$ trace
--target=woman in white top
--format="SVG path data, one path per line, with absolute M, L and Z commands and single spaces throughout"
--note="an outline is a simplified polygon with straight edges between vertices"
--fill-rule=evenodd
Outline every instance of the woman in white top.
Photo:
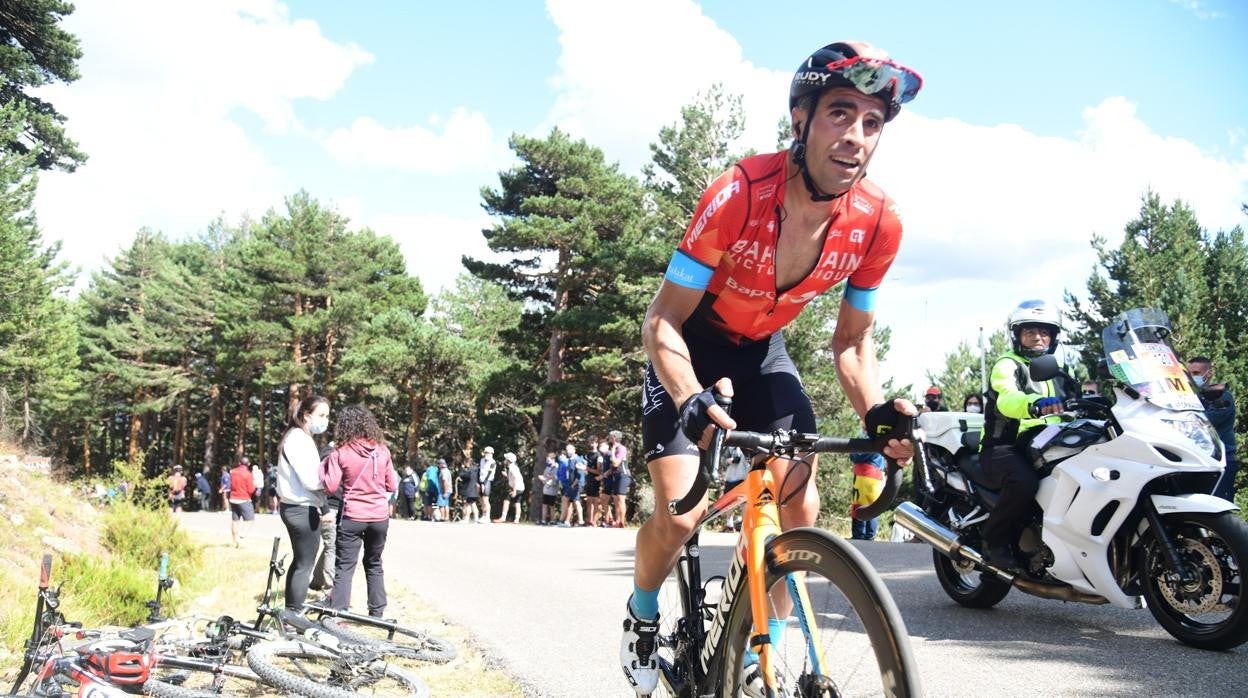
M 290 426 L 279 444 L 278 455 L 277 491 L 281 518 L 289 534 L 293 555 L 291 566 L 287 572 L 285 586 L 285 607 L 300 612 L 305 602 L 321 536 L 320 529 L 325 497 L 319 474 L 320 457 L 318 447 L 312 435 L 324 434 L 328 427 L 329 403 L 325 397 L 311 396 L 301 402 L 292 417 Z

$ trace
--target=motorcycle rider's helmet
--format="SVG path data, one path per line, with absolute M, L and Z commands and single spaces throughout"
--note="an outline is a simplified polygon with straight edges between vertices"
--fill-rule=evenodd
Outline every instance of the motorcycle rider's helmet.
M 1041 300 L 1029 300 L 1021 302 L 1016 309 L 1010 313 L 1006 324 L 1011 340 L 1013 351 L 1020 356 L 1033 357 L 1046 353 L 1053 354 L 1056 350 L 1060 333 L 1062 329 L 1060 314 L 1056 308 Z M 1052 337 L 1048 349 L 1044 352 L 1037 352 L 1023 346 L 1021 342 L 1021 331 L 1028 326 L 1042 326 L 1048 328 Z

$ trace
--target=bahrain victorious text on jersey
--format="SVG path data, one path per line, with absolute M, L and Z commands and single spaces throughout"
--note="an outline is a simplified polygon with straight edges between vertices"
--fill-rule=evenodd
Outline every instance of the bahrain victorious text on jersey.
M 790 323 L 807 303 L 843 280 L 848 280 L 846 296 L 854 307 L 870 310 L 874 293 L 896 256 L 903 230 L 893 202 L 877 186 L 863 178 L 844 195 L 829 203 L 829 219 L 821 257 L 807 276 L 791 288 L 776 292 L 775 254 L 783 220 L 783 204 L 787 171 L 787 154 L 783 152 L 745 158 L 708 187 L 679 246 L 666 278 L 683 286 L 706 288 L 705 296 L 685 327 L 701 334 L 716 336 L 738 345 L 763 340 Z

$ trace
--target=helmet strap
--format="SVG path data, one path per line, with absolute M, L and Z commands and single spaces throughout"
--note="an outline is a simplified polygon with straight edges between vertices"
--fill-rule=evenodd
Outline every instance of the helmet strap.
M 820 202 L 832 201 L 847 193 L 835 194 L 827 194 L 820 191 L 810 175 L 806 163 L 806 143 L 813 118 L 814 107 L 818 100 L 817 95 L 808 110 L 807 117 L 803 125 L 801 136 L 790 148 L 791 152 L 801 174 L 804 183 L 813 201 Z

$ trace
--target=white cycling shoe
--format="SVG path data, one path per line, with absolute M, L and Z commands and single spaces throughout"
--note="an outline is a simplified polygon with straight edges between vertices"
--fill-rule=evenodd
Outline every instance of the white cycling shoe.
M 751 698 L 766 698 L 767 694 L 760 664 L 755 654 L 752 662 L 747 659 L 742 668 L 740 682 L 742 693 Z M 783 697 L 792 695 L 785 686 L 785 678 L 780 667 L 776 665 L 775 670 L 778 691 L 776 696 Z
M 639 696 L 648 696 L 656 690 L 658 684 L 657 637 L 659 622 L 657 618 L 653 620 L 640 619 L 632 612 L 631 603 L 626 603 L 627 616 L 623 624 L 623 633 L 620 646 L 620 662 L 625 675 Z

